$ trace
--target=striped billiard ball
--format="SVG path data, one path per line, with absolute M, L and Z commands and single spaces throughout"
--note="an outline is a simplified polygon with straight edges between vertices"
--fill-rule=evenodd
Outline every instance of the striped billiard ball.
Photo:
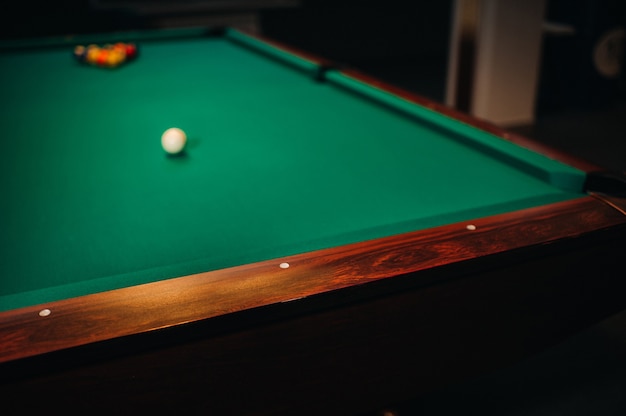
M 73 53 L 73 55 L 77 61 L 82 63 L 86 62 L 87 54 L 87 48 L 82 45 L 78 45 L 74 48 Z

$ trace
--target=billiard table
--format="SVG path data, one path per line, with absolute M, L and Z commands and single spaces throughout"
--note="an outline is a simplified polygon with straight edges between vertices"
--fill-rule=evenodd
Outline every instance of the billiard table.
M 626 186 L 619 175 L 368 76 L 356 70 L 270 40 L 230 28 L 190 28 L 19 40 L 2 43 L 0 51 L 3 138 L 0 156 L 0 385 L 5 410 L 147 411 L 154 410 L 209 414 L 355 414 L 377 408 L 516 362 L 625 307 L 623 257 L 626 247 Z M 77 61 L 72 53 L 76 45 L 135 42 L 138 57 L 113 69 Z M 189 139 L 183 153 L 169 156 L 161 147 L 160 135 L 171 126 L 184 129 Z

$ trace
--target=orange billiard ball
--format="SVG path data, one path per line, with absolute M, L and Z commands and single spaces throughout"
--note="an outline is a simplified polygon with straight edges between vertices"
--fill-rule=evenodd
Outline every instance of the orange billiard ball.
M 96 59 L 96 64 L 100 66 L 106 66 L 107 64 L 108 59 L 109 55 L 109 50 L 105 49 L 100 49 Z
M 116 43 L 112 46 L 112 50 L 115 51 L 120 54 L 123 54 L 124 58 L 126 58 L 126 51 L 127 47 L 125 43 L 119 42 L 117 43 Z

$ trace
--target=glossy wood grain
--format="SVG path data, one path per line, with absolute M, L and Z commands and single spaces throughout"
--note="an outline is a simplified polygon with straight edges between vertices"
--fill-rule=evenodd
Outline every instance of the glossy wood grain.
M 466 229 L 467 223 L 452 224 L 422 231 L 232 268 L 172 279 L 0 313 L 0 361 L 8 361 L 53 351 L 217 317 L 283 302 L 302 302 L 305 298 L 365 284 L 373 281 L 400 276 L 530 246 L 551 243 L 626 223 L 626 216 L 593 196 L 567 202 L 510 213 L 471 222 L 477 229 L 473 231 Z M 43 309 L 51 310 L 49 316 L 38 316 Z M 289 263 L 289 268 L 280 268 L 281 263 Z
M 485 234 L 471 233 L 458 244 L 448 238 L 458 231 L 448 227 L 433 231 L 436 241 L 422 248 L 421 236 L 402 242 L 426 262 L 415 271 L 277 305 L 265 320 L 254 319 L 265 309 L 253 309 L 245 314 L 234 313 L 219 328 L 209 324 L 220 317 L 137 335 L 4 363 L 0 368 L 0 386 L 6 396 L 4 407 L 10 411 L 54 412 L 66 410 L 102 413 L 167 411 L 191 414 L 280 415 L 342 415 L 370 411 L 518 361 L 623 308 L 624 274 L 614 272 L 626 247 L 623 219 L 610 209 L 588 216 L 588 208 L 598 208 L 597 201 L 586 199 L 576 207 L 560 206 L 560 221 L 553 222 L 554 214 L 540 211 L 490 223 L 475 221 L 479 232 L 484 226 Z M 351 247 L 344 253 L 313 261 L 345 270 L 349 282 L 364 282 L 361 272 L 376 262 L 401 273 L 412 254 L 395 254 L 395 243 L 388 241 L 380 257 L 364 247 Z M 305 283 L 296 282 L 296 276 L 284 280 L 289 292 L 317 281 L 320 289 L 342 286 L 341 279 L 326 284 L 314 274 L 314 268 L 306 268 L 311 273 L 297 274 Z M 253 284 L 260 300 L 277 287 Z M 507 252 L 503 239 L 515 235 L 520 247 Z M 447 253 L 465 261 L 447 263 L 431 253 Z M 133 320 L 130 310 L 106 321 L 111 326 L 117 318 Z M 200 306 L 199 293 L 182 297 Z M 153 313 L 162 317 L 166 314 L 154 304 Z M 489 249 L 495 254 L 472 258 Z M 63 330 L 81 331 L 75 324 Z M 601 228 L 586 232 L 600 222 Z M 245 290 L 246 283 L 232 287 Z M 292 308 L 308 304 L 309 308 Z

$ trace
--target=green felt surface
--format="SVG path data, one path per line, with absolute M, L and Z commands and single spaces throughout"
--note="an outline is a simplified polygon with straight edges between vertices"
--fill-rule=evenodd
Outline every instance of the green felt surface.
M 430 111 L 362 86 L 331 72 L 328 83 L 314 80 L 315 65 L 289 56 L 285 65 L 283 51 L 256 53 L 239 34 L 224 38 L 194 37 L 142 40 L 138 60 L 113 70 L 80 65 L 71 58 L 72 44 L 43 48 L 8 49 L 0 53 L 3 137 L 0 158 L 0 310 L 230 266 L 441 225 L 580 196 L 585 174 Z M 183 128 L 190 137 L 186 152 L 180 157 L 167 157 L 160 146 L 160 133 L 172 126 Z

